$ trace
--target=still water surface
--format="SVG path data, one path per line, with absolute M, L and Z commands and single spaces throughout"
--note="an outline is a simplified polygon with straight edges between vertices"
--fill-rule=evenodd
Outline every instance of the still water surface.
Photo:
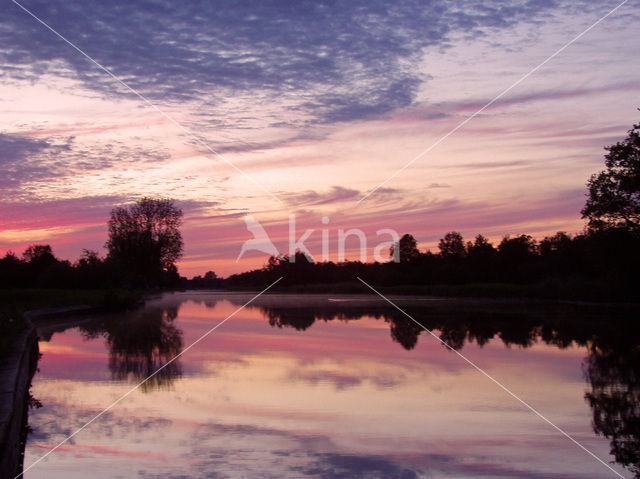
M 595 478 L 618 477 L 523 406 L 416 325 L 377 299 L 368 296 L 274 295 L 260 297 L 27 473 L 25 478 L 283 478 L 438 478 L 442 477 Z M 402 299 L 397 301 L 424 324 L 623 475 L 630 478 L 638 464 L 638 350 L 632 325 L 611 327 L 611 314 L 579 306 Z M 250 299 L 252 294 L 195 292 L 166 294 L 135 311 L 93 318 L 76 327 L 40 328 L 42 356 L 31 393 L 43 406 L 30 412 L 30 434 L 24 458 L 27 466 Z

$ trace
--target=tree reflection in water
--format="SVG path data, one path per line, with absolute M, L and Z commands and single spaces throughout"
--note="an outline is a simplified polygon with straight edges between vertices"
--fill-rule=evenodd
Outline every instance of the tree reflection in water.
M 584 395 L 593 412 L 592 426 L 595 432 L 610 440 L 611 452 L 617 462 L 640 477 L 640 326 L 635 319 L 637 311 L 593 306 L 510 303 L 492 303 L 452 301 L 438 305 L 402 307 L 414 318 L 454 349 L 460 350 L 468 343 L 475 343 L 481 347 L 493 339 L 499 339 L 508 347 L 528 348 L 540 341 L 562 349 L 575 345 L 583 347 L 589 352 L 584 361 L 584 374 L 590 388 Z M 86 338 L 105 337 L 110 351 L 109 366 L 113 378 L 138 382 L 148 377 L 182 351 L 182 331 L 173 324 L 178 312 L 177 306 L 161 308 L 149 306 L 122 317 L 82 326 Z M 273 327 L 307 330 L 317 321 L 351 321 L 369 317 L 388 322 L 391 339 L 407 350 L 414 349 L 424 329 L 395 309 L 383 307 L 379 303 L 350 305 L 327 303 L 308 307 L 294 304 L 288 306 L 254 305 L 247 308 L 259 311 Z M 176 359 L 140 386 L 143 391 L 159 388 L 169 388 L 174 379 L 181 376 L 181 366 Z M 194 300 L 211 309 L 218 301 Z M 243 297 L 228 299 L 235 305 L 243 305 Z
M 626 344 L 595 343 L 590 346 L 590 353 L 584 364 L 585 375 L 592 388 L 585 396 L 592 409 L 594 431 L 610 440 L 611 452 L 619 463 L 633 472 L 636 477 L 640 477 L 640 349 L 637 340 Z
M 179 360 L 170 361 L 183 350 L 182 331 L 175 326 L 174 321 L 178 313 L 178 307 L 160 308 L 147 307 L 118 318 L 110 318 L 102 322 L 81 326 L 86 338 L 105 337 L 109 350 L 109 368 L 114 379 L 121 380 L 125 379 L 137 383 L 149 377 L 139 388 L 144 392 L 155 389 L 169 389 L 174 379 L 179 378 L 182 372 Z
M 586 392 L 585 398 L 593 411 L 593 432 L 610 440 L 611 452 L 618 463 L 640 477 L 640 327 L 635 320 L 638 311 L 596 307 L 582 308 L 577 305 L 512 305 L 506 308 L 503 303 L 494 308 L 481 304 L 462 306 L 449 304 L 439 307 L 405 307 L 409 314 L 454 349 L 459 350 L 467 343 L 475 343 L 481 347 L 497 337 L 508 347 L 513 346 L 527 348 L 540 341 L 562 349 L 575 345 L 585 347 L 589 354 L 584 361 L 584 373 L 591 390 Z M 259 306 L 271 326 L 280 328 L 290 327 L 300 331 L 306 330 L 317 321 L 348 321 L 371 317 L 389 322 L 391 339 L 409 351 L 415 347 L 423 328 L 397 310 L 381 308 L 379 304 L 346 307 L 340 306 L 286 307 Z

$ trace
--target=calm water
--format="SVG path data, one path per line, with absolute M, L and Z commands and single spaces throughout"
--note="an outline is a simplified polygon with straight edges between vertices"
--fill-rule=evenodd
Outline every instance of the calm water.
M 316 478 L 563 477 L 603 478 L 616 476 L 417 326 L 375 298 L 360 296 L 296 296 L 270 295 L 243 310 L 26 474 L 26 478 L 185 478 L 312 477 Z M 583 307 L 404 299 L 398 301 L 436 333 L 627 478 L 638 461 L 638 354 L 636 326 L 620 326 L 616 314 Z M 234 311 L 252 296 L 239 294 L 173 293 L 148 302 L 144 308 L 124 314 L 98 317 L 73 328 L 41 331 L 41 358 L 31 393 L 43 406 L 30 412 L 31 433 L 25 455 L 26 466 Z M 610 452 L 613 447 L 626 468 Z

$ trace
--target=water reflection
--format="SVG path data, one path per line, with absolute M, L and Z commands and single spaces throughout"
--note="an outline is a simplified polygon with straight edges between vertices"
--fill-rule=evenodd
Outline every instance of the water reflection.
M 178 306 L 161 308 L 144 308 L 120 317 L 111 317 L 103 321 L 82 324 L 80 328 L 87 340 L 103 336 L 107 341 L 109 352 L 109 369 L 113 379 L 137 383 L 150 376 L 152 376 L 139 387 L 144 392 L 156 389 L 169 389 L 173 381 L 182 375 L 180 359 L 167 363 L 183 350 L 182 331 L 173 323 L 178 315 Z M 157 370 L 165 364 L 168 364 L 155 374 Z
M 584 348 L 587 354 L 583 362 L 583 372 L 589 388 L 585 396 L 593 415 L 593 431 L 610 441 L 611 453 L 618 463 L 640 478 L 640 327 L 635 320 L 636 311 L 617 308 L 585 306 L 462 301 L 421 302 L 413 301 L 401 306 L 453 348 L 460 350 L 473 343 L 481 348 L 496 338 L 508 347 L 526 349 L 542 343 L 561 349 L 577 345 Z M 184 304 L 193 303 L 213 309 L 229 301 L 235 308 L 245 303 L 248 298 L 238 295 L 214 297 L 189 296 L 187 301 L 180 300 L 166 303 L 161 307 L 152 302 L 142 309 L 117 317 L 113 316 L 81 325 L 85 340 L 105 338 L 109 355 L 108 366 L 113 379 L 137 382 L 151 374 L 181 351 L 183 346 L 183 332 L 176 321 Z M 263 298 L 246 308 L 247 312 L 266 320 L 271 327 L 306 332 L 317 323 L 350 322 L 370 318 L 386 323 L 391 340 L 413 356 L 419 353 L 418 342 L 427 340 L 424 329 L 398 311 L 380 302 L 355 300 L 329 301 L 326 297 L 313 299 L 275 296 Z M 358 462 L 353 456 L 334 454 L 322 458 L 336 470 L 349 470 L 349 476 L 358 476 L 368 471 L 375 475 L 384 469 L 390 476 L 419 477 L 412 471 L 386 469 L 377 463 L 374 469 L 371 462 Z M 182 366 L 175 360 L 143 385 L 144 392 L 169 388 L 174 380 L 182 376 Z M 362 384 L 362 379 L 343 372 L 343 376 L 335 378 L 335 371 L 300 371 L 296 377 L 304 379 L 313 385 L 321 382 L 324 374 L 329 374 L 343 386 L 338 390 L 345 391 L 355 384 Z M 397 376 L 384 376 L 385 388 L 397 385 Z M 234 434 L 248 434 L 248 426 L 238 426 Z M 225 431 L 232 426 L 216 425 L 213 430 Z M 255 434 L 266 435 L 266 428 Z M 203 456 L 211 452 L 202 450 Z
M 614 308 L 565 304 L 538 304 L 467 301 L 442 301 L 435 304 L 422 305 L 413 303 L 402 308 L 427 329 L 439 333 L 439 337 L 453 348 L 459 350 L 467 343 L 474 343 L 482 347 L 494 338 L 498 338 L 507 346 L 530 347 L 540 341 L 563 349 L 575 344 L 586 347 L 606 337 L 608 341 L 616 341 L 624 332 L 610 333 L 612 321 L 619 327 L 633 327 L 633 319 L 638 312 L 632 309 Z M 280 306 L 264 302 L 248 308 L 258 308 L 266 318 L 271 326 L 282 328 L 290 327 L 300 331 L 305 331 L 318 321 L 351 321 L 369 317 L 384 321 L 389 324 L 391 339 L 409 351 L 415 347 L 421 334 L 427 334 L 425 330 L 398 310 L 384 303 L 372 301 L 366 304 L 343 302 L 325 302 L 310 306 Z M 243 305 L 243 298 L 230 297 L 229 301 L 236 306 Z M 216 302 L 206 301 L 205 306 L 215 308 Z
M 593 425 L 594 431 L 610 440 L 612 454 L 618 463 L 626 467 L 634 473 L 636 477 L 640 477 L 640 350 L 637 339 L 637 330 L 634 336 L 622 337 L 614 343 L 604 341 L 591 343 L 589 356 L 585 361 L 585 375 L 592 389 L 585 394 L 593 412 Z
M 405 309 L 427 329 L 439 332 L 440 339 L 456 350 L 461 350 L 466 343 L 475 343 L 481 347 L 497 336 L 506 346 L 531 347 L 539 340 L 562 349 L 574 344 L 586 347 L 588 354 L 584 361 L 585 376 L 592 390 L 584 395 L 593 412 L 593 431 L 610 440 L 611 453 L 619 463 L 640 478 L 640 327 L 635 319 L 637 311 L 617 308 L 595 307 L 590 314 L 576 313 L 577 306 L 566 305 L 550 311 L 544 307 L 533 308 L 529 305 L 520 310 L 516 307 L 507 313 L 502 310 L 482 310 L 447 306 L 437 307 L 428 306 L 418 307 L 414 306 Z M 354 320 L 367 316 L 386 321 L 389 325 L 391 338 L 407 350 L 413 349 L 424 329 L 397 310 L 387 310 L 379 305 L 357 306 L 346 310 L 337 306 L 289 307 L 260 306 L 272 327 L 291 327 L 303 332 L 317 321 Z

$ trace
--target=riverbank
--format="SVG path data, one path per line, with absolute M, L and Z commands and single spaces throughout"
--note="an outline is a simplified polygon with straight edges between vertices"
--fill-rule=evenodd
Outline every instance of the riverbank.
M 22 290 L 0 290 L 0 478 L 13 478 L 22 471 L 24 449 L 27 431 L 28 410 L 33 401 L 30 395 L 31 380 L 36 370 L 39 354 L 37 332 L 32 320 L 40 322 L 53 318 L 62 316 L 67 317 L 95 311 L 110 311 L 125 310 L 138 304 L 149 294 L 139 291 L 109 290 L 76 290 L 24 289 Z
M 107 290 L 84 290 L 62 289 L 11 289 L 7 290 L 0 290 L 0 309 L 5 311 L 9 308 L 22 312 L 47 308 L 59 308 L 83 305 L 116 310 L 132 306 L 141 301 L 149 295 L 149 291 L 137 290 L 132 291 L 119 289 Z
M 547 300 L 556 301 L 579 301 L 603 303 L 640 303 L 640 293 L 633 294 L 598 282 L 570 281 L 553 281 L 531 284 L 493 283 L 446 284 L 424 285 L 403 284 L 393 285 L 380 285 L 374 280 L 362 278 L 382 294 L 450 298 Z M 291 285 L 277 285 L 272 292 L 318 294 L 363 294 L 373 293 L 368 287 L 359 281 L 353 282 L 303 284 Z M 228 288 L 232 291 L 242 289 L 246 290 L 246 286 Z
M 24 450 L 26 438 L 28 409 L 31 401 L 30 392 L 31 380 L 36 370 L 39 354 L 37 338 L 35 328 L 28 320 L 24 320 L 22 328 L 6 351 L 4 356 L 0 360 L 0 445 L 0 477 L 13 478 L 22 471 Z
M 149 293 L 142 291 L 108 290 L 73 290 L 51 289 L 18 289 L 14 290 L 0 290 L 0 358 L 6 355 L 24 329 L 27 328 L 26 313 L 43 317 L 49 314 L 56 314 L 61 313 L 70 314 L 95 310 L 102 311 L 115 311 L 127 309 L 140 303 Z

